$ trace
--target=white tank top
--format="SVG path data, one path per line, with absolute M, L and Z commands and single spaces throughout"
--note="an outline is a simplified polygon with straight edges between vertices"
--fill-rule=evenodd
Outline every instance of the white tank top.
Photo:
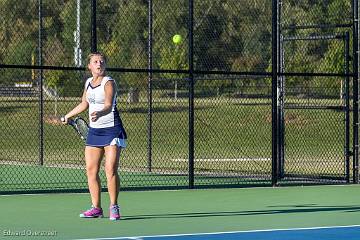
M 85 84 L 87 102 L 89 103 L 89 126 L 93 128 L 103 128 L 112 127 L 120 124 L 120 119 L 118 111 L 116 105 L 117 94 L 116 93 L 116 84 L 114 80 L 109 76 L 105 76 L 102 80 L 100 85 L 96 86 L 92 86 L 91 83 L 92 77 L 88 79 Z M 104 91 L 105 84 L 109 81 L 114 81 L 115 87 L 114 92 L 114 96 L 112 104 L 112 108 L 111 112 L 106 115 L 99 117 L 96 122 L 91 121 L 91 117 L 90 114 L 95 111 L 100 111 L 104 108 L 105 96 L 105 89 Z

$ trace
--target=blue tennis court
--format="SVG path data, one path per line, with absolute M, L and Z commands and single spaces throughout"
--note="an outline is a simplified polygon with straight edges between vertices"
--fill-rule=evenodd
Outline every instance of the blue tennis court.
M 340 239 L 352 240 L 359 239 L 360 233 L 360 225 L 355 225 L 351 226 L 336 226 L 328 227 L 310 228 L 288 229 L 260 230 L 248 231 L 228 232 L 206 233 L 175 235 L 144 236 L 123 237 L 117 238 L 105 238 L 97 239 L 95 240 L 115 239 L 119 239 L 126 240 L 124 239 L 141 240 L 149 239 L 172 240 L 193 240 L 197 239 L 202 240 L 225 240 L 229 239 L 248 240 L 280 240 L 278 239 L 295 240 L 342 240 Z

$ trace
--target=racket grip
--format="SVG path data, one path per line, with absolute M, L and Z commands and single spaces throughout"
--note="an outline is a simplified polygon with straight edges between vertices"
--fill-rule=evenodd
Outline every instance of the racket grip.
M 70 118 L 68 118 L 67 120 L 67 124 L 71 125 L 75 122 Z M 60 118 L 61 122 L 65 123 L 65 117 L 64 116 Z

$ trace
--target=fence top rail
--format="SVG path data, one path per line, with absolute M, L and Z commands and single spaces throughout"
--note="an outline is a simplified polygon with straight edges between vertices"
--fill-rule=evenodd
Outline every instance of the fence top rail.
M 302 25 L 286 25 L 282 26 L 282 29 L 285 30 L 304 29 L 321 29 L 338 28 L 348 28 L 353 26 L 353 24 L 351 23 L 347 23 L 343 24 L 320 24 Z

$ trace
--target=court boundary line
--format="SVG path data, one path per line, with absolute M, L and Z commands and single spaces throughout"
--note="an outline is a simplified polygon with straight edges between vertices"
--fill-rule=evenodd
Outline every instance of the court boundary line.
M 274 188 L 270 186 L 247 187 L 221 188 L 208 188 L 204 189 L 200 188 L 196 189 L 196 191 L 222 190 L 231 190 L 229 189 L 245 191 L 256 189 L 276 189 L 297 188 L 309 188 L 324 187 L 328 188 L 337 187 L 360 187 L 360 185 L 356 184 L 323 184 L 325 185 L 319 184 L 314 184 L 316 185 L 301 186 L 303 185 L 289 186 L 282 186 Z M 90 194 L 87 192 L 51 192 L 47 193 L 30 193 L 8 194 L 0 194 L 0 197 L 9 197 L 24 196 L 28 195 L 30 196 L 34 195 L 37 196 L 53 194 L 60 194 L 69 195 L 73 194 L 75 195 Z M 190 189 L 159 189 L 155 190 L 125 190 L 120 192 L 149 192 L 156 191 L 167 192 L 188 191 L 186 190 L 192 191 L 194 191 Z M 356 226 L 358 225 L 353 225 Z
M 344 225 L 342 226 L 334 226 L 312 227 L 299 228 L 279 229 L 269 229 L 247 230 L 240 231 L 218 232 L 197 233 L 189 234 L 191 233 L 185 234 L 176 234 L 160 235 L 138 236 L 121 237 L 99 238 L 73 239 L 76 240 L 118 240 L 116 239 L 122 240 L 127 239 L 140 240 L 144 238 L 152 238 L 173 237 L 189 236 L 212 235 L 231 234 L 244 233 L 248 233 L 267 232 L 288 231 L 312 230 L 325 229 L 346 228 L 351 228 L 360 227 L 360 225 Z
M 197 162 L 214 162 L 212 163 L 221 162 L 247 162 L 251 161 L 260 162 L 266 162 L 271 161 L 271 158 L 264 158 L 258 157 L 260 158 L 254 158 L 244 157 L 242 158 L 201 158 L 193 159 Z M 188 162 L 189 160 L 185 158 L 173 158 L 175 159 L 171 159 L 171 161 L 176 162 Z

